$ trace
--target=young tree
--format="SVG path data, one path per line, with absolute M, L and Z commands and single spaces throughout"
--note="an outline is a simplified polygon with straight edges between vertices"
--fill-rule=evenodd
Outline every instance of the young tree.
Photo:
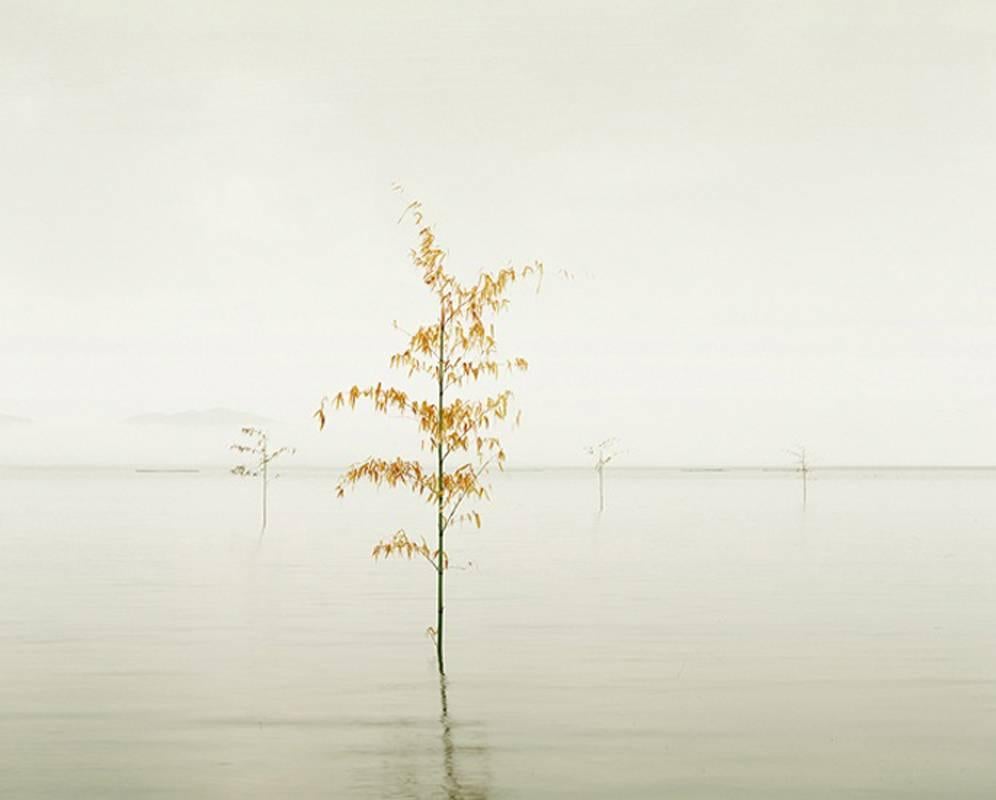
M 586 448 L 586 452 L 594 456 L 596 460 L 595 467 L 598 477 L 599 501 L 599 514 L 604 510 L 604 466 L 609 463 L 616 454 L 614 450 L 614 439 L 607 439 L 596 445 Z
M 807 481 L 809 469 L 805 447 L 800 447 L 793 450 L 787 451 L 796 458 L 796 471 L 800 473 L 802 484 L 802 493 L 803 505 L 805 508 L 807 501 Z
M 259 477 L 261 481 L 262 504 L 261 513 L 261 528 L 257 548 L 261 543 L 267 524 L 267 504 L 268 486 L 270 478 L 269 469 L 269 464 L 282 454 L 295 452 L 294 448 L 284 447 L 270 451 L 268 444 L 268 438 L 265 430 L 252 427 L 242 427 L 241 432 L 252 441 L 248 444 L 237 443 L 231 445 L 231 449 L 249 455 L 252 461 L 248 464 L 241 464 L 232 468 L 231 472 L 236 475 L 246 477 Z
M 436 625 L 427 629 L 434 641 L 439 673 L 444 675 L 444 577 L 448 564 L 444 538 L 452 525 L 469 521 L 480 527 L 480 514 L 469 505 L 489 498 L 489 488 L 483 481 L 490 466 L 504 467 L 506 455 L 499 439 L 490 431 L 495 424 L 509 418 L 512 394 L 507 390 L 475 400 L 459 390 L 483 377 L 497 378 L 508 372 L 528 369 L 525 358 L 499 358 L 492 318 L 509 306 L 505 295 L 515 282 L 532 274 L 542 278 L 542 264 L 481 273 L 475 282 L 464 284 L 445 268 L 446 253 L 438 247 L 431 227 L 424 222 L 420 203 L 414 202 L 408 206 L 418 232 L 418 248 L 411 251 L 411 259 L 434 298 L 437 318 L 410 333 L 406 348 L 390 357 L 390 366 L 432 380 L 432 399 L 415 399 L 400 389 L 378 385 L 364 388 L 357 386 L 324 398 L 314 415 L 324 429 L 327 413 L 366 400 L 380 413 L 396 412 L 415 421 L 421 434 L 422 449 L 431 454 L 429 464 L 420 460 L 371 458 L 350 467 L 341 478 L 337 490 L 338 497 L 361 481 L 405 487 L 432 505 L 436 538 L 435 547 L 401 529 L 372 548 L 373 557 L 420 557 L 434 569 L 436 586 Z

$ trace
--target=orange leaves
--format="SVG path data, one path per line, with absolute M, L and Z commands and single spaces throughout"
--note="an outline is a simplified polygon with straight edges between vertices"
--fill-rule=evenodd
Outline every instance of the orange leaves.
M 390 367 L 395 368 L 406 368 L 409 376 L 419 373 L 424 373 L 436 375 L 440 333 L 440 324 L 420 327 L 415 333 L 410 335 L 408 346 L 404 351 L 392 355 L 390 359 Z
M 499 376 L 499 367 L 498 363 L 492 360 L 482 360 L 475 362 L 465 361 L 460 364 L 460 372 L 456 373 L 457 378 L 461 380 L 470 377 L 477 381 L 483 375 L 489 375 L 496 378 Z
M 480 499 L 488 499 L 487 489 L 479 482 L 480 473 L 470 462 L 462 465 L 452 472 L 443 474 L 443 492 L 444 506 L 462 501 L 466 497 L 471 496 Z
M 493 436 L 489 437 L 484 437 L 478 436 L 476 439 L 476 451 L 478 455 L 491 451 L 501 450 L 501 444 L 499 439 Z
M 361 463 L 351 466 L 343 475 L 337 488 L 337 496 L 342 497 L 347 487 L 354 487 L 358 482 L 366 481 L 378 486 L 386 483 L 390 487 L 407 486 L 420 495 L 427 492 L 433 493 L 435 481 L 433 477 L 426 473 L 418 462 L 399 458 L 392 461 L 371 458 Z
M 381 413 L 387 413 L 393 409 L 403 414 L 410 409 L 410 402 L 406 393 L 394 388 L 384 387 L 379 382 L 376 386 L 363 389 L 355 385 L 346 392 L 339 392 L 335 396 L 323 398 L 319 409 L 312 415 L 319 420 L 319 428 L 323 430 L 327 420 L 326 410 L 338 410 L 348 403 L 349 407 L 353 410 L 360 398 L 371 400 L 375 410 Z
M 453 520 L 457 523 L 472 522 L 476 528 L 481 529 L 481 518 L 479 513 L 475 511 L 471 511 L 458 515 Z
M 372 549 L 372 556 L 376 561 L 381 557 L 402 556 L 410 560 L 416 556 L 421 556 L 429 562 L 435 569 L 439 570 L 439 550 L 431 550 L 423 537 L 417 542 L 409 538 L 403 529 L 402 529 L 397 531 L 391 539 L 387 541 L 382 540 Z M 442 552 L 442 567 L 445 571 L 448 567 L 448 558 L 445 552 Z
M 507 300 L 504 295 L 513 283 L 534 274 L 539 276 L 538 284 L 542 281 L 543 266 L 539 261 L 522 268 L 507 267 L 493 273 L 482 272 L 476 283 L 469 287 L 462 287 L 455 306 L 472 318 L 480 318 L 484 311 L 499 312 L 507 306 Z
M 408 376 L 410 377 L 417 373 L 422 373 L 434 375 L 436 368 L 429 362 L 425 360 L 417 358 L 409 351 L 405 351 L 391 356 L 389 365 L 393 368 L 407 368 Z
M 336 489 L 339 496 L 360 482 L 406 488 L 438 506 L 438 535 L 441 548 L 445 529 L 453 522 L 471 522 L 480 528 L 480 515 L 463 507 L 464 501 L 489 500 L 489 490 L 483 481 L 490 466 L 504 467 L 507 455 L 492 428 L 510 419 L 512 394 L 507 389 L 477 400 L 456 396 L 456 388 L 484 378 L 499 379 L 508 372 L 528 370 L 527 360 L 500 356 L 492 318 L 510 305 L 506 295 L 515 284 L 535 276 L 538 290 L 544 271 L 539 262 L 519 268 L 508 266 L 493 272 L 482 272 L 472 281 L 464 283 L 445 268 L 446 253 L 437 243 L 433 229 L 425 223 L 420 202 L 409 203 L 401 217 L 410 216 L 416 226 L 417 244 L 410 252 L 411 261 L 439 304 L 433 321 L 410 333 L 395 325 L 408 339 L 403 349 L 390 357 L 390 367 L 403 370 L 411 377 L 424 375 L 432 378 L 431 399 L 414 399 L 399 389 L 378 385 L 365 388 L 357 386 L 324 399 L 314 415 L 323 429 L 331 412 L 367 399 L 378 413 L 396 412 L 416 422 L 424 449 L 432 450 L 431 466 L 399 458 L 392 460 L 372 458 L 348 468 Z M 396 556 L 425 558 L 438 569 L 439 550 L 431 551 L 424 540 L 414 541 L 401 529 L 391 539 L 379 542 L 373 549 L 374 558 Z M 467 460 L 454 469 L 451 464 L 460 453 Z
M 443 322 L 447 324 L 459 319 L 480 322 L 485 311 L 497 312 L 507 307 L 507 299 L 503 296 L 515 282 L 533 275 L 538 275 L 538 288 L 542 280 L 543 266 L 539 261 L 521 268 L 506 267 L 493 273 L 482 272 L 475 283 L 466 286 L 444 268 L 446 252 L 437 246 L 434 232 L 431 227 L 424 224 L 421 203 L 414 201 L 406 207 L 401 219 L 410 212 L 417 228 L 418 246 L 410 254 L 413 265 L 421 272 L 423 281 L 439 298 Z M 485 337 L 478 331 L 466 333 L 469 338 L 481 340 Z M 431 327 L 426 329 L 429 339 L 438 342 L 438 329 L 433 337 Z M 419 350 L 420 343 L 414 342 L 414 336 L 412 344 L 416 352 L 428 354 L 430 350 Z M 494 346 L 493 331 L 490 346 Z
M 413 352 L 432 357 L 436 356 L 438 352 L 438 348 L 440 331 L 438 323 L 433 325 L 420 327 L 411 337 L 409 343 L 409 349 Z
M 492 462 L 503 463 L 506 455 L 495 438 L 490 446 L 496 451 L 482 464 L 477 466 L 469 462 L 449 472 L 444 471 L 441 476 L 423 468 L 420 462 L 402 459 L 388 460 L 372 458 L 348 468 L 341 478 L 337 488 L 337 496 L 343 497 L 347 489 L 353 488 L 358 484 L 364 482 L 377 486 L 405 487 L 435 504 L 440 498 L 441 491 L 444 508 L 452 508 L 467 496 L 488 500 L 488 490 L 479 480 L 486 466 Z

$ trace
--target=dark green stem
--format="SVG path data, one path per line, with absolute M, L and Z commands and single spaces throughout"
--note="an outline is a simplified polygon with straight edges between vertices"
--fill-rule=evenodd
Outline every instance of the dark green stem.
M 445 675 L 443 651 L 444 611 L 444 529 L 443 466 L 444 462 L 443 449 L 443 412 L 444 390 L 444 314 L 441 308 L 439 338 L 438 382 L 437 435 L 437 562 L 437 609 L 436 642 L 437 665 L 440 675 Z

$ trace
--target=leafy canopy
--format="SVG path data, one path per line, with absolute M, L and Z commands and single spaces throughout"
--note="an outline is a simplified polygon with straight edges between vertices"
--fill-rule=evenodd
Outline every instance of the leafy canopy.
M 240 443 L 232 444 L 229 448 L 239 453 L 248 454 L 251 463 L 238 465 L 232 468 L 231 472 L 236 475 L 248 477 L 257 477 L 261 475 L 263 470 L 274 460 L 285 453 L 293 454 L 295 450 L 289 447 L 282 447 L 271 451 L 268 446 L 268 437 L 266 431 L 252 427 L 243 427 L 240 432 L 250 440 L 249 444 Z
M 445 268 L 446 253 L 437 244 L 432 228 L 424 222 L 421 204 L 413 201 L 404 211 L 414 219 L 418 234 L 418 247 L 410 252 L 411 261 L 438 302 L 438 318 L 409 334 L 406 348 L 390 357 L 390 367 L 405 371 L 409 377 L 422 375 L 432 379 L 437 391 L 434 399 L 418 399 L 399 389 L 381 384 L 365 387 L 355 386 L 324 398 L 314 415 L 323 429 L 329 413 L 364 401 L 381 414 L 397 413 L 418 423 L 423 449 L 437 456 L 435 464 L 425 467 L 420 460 L 371 458 L 348 467 L 337 487 L 338 497 L 360 482 L 406 488 L 439 508 L 440 533 L 455 523 L 471 522 L 480 528 L 481 516 L 467 505 L 490 498 L 484 479 L 491 465 L 502 469 L 507 458 L 500 440 L 492 431 L 499 423 L 510 420 L 512 393 L 507 389 L 479 399 L 457 396 L 446 399 L 467 384 L 529 368 L 525 358 L 499 356 L 492 319 L 510 305 L 506 295 L 515 283 L 533 275 L 540 284 L 544 268 L 539 262 L 519 268 L 507 267 L 494 272 L 482 272 L 474 283 L 464 284 Z M 448 567 L 446 553 L 430 549 L 424 538 L 412 539 L 403 529 L 373 548 L 372 556 L 421 556 L 438 570 Z

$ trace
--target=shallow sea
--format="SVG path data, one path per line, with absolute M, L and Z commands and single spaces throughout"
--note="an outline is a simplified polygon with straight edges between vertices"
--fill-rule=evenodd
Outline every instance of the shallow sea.
M 270 486 L 270 525 L 257 551 L 257 486 L 218 472 L 170 475 L 108 469 L 0 471 L 0 796 L 15 798 L 735 798 L 996 798 L 996 475 L 952 472 L 816 474 L 804 508 L 793 476 L 626 470 L 608 472 L 605 513 L 595 514 L 596 488 L 590 471 L 509 472 L 494 479 L 494 502 L 481 508 L 485 527 L 451 533 L 448 580 L 446 714 L 426 628 L 434 622 L 434 572 L 421 562 L 372 562 L 371 545 L 399 527 L 428 535 L 432 509 L 388 490 L 334 499 L 335 473 L 292 471 Z

